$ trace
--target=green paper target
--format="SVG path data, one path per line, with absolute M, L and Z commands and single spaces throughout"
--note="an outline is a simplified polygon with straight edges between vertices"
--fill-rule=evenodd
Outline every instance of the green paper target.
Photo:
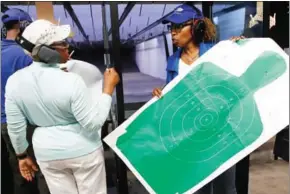
M 277 53 L 270 51 L 264 51 L 248 68 L 240 77 L 234 76 L 210 62 L 203 62 L 194 68 L 171 90 L 159 100 L 152 104 L 139 115 L 126 129 L 126 133 L 119 137 L 116 144 L 118 148 L 155 192 L 159 194 L 173 194 L 185 192 L 207 177 L 224 163 L 259 138 L 263 131 L 263 126 L 254 97 L 255 92 L 281 76 L 286 70 L 285 60 Z

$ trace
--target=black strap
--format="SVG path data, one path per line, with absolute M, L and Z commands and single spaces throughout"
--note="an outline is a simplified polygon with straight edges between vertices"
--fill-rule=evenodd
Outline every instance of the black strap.
M 32 53 L 33 47 L 34 49 L 35 45 L 26 39 L 22 36 L 18 36 L 16 39 L 16 42 L 23 48 L 29 52 Z
M 17 155 L 17 159 L 20 160 L 26 159 L 28 156 L 28 154 L 26 152 L 20 155 Z

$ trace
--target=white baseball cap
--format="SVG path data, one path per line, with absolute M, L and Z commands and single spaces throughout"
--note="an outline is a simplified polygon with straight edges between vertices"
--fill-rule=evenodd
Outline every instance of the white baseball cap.
M 26 28 L 21 36 L 36 46 L 39 45 L 46 45 L 48 46 L 55 42 L 63 41 L 64 40 L 69 37 L 71 33 L 71 29 L 70 25 L 57 25 L 47 20 L 40 19 L 33 22 L 27 27 Z

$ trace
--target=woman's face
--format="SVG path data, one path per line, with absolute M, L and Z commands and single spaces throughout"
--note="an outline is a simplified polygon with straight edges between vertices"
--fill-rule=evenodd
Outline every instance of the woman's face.
M 188 43 L 192 41 L 193 37 L 192 36 L 192 31 L 191 27 L 192 23 L 191 21 L 180 24 L 173 24 L 172 22 L 170 27 L 171 29 L 172 40 L 174 45 L 178 47 L 184 48 Z
M 66 63 L 68 61 L 70 57 L 69 52 L 69 47 L 68 42 L 67 44 L 64 40 L 63 42 L 59 42 L 55 43 L 52 45 L 51 46 L 57 50 L 55 51 L 58 51 L 61 56 L 61 63 Z

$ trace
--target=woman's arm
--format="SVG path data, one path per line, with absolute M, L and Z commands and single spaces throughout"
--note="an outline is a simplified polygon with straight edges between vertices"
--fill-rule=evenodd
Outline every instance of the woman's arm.
M 12 79 L 8 79 L 6 86 L 5 101 L 5 111 L 7 119 L 7 127 L 9 136 L 14 149 L 17 155 L 20 154 L 24 153 L 28 147 L 28 142 L 26 138 L 26 136 L 27 122 L 25 117 L 20 109 L 16 103 L 15 97 L 16 99 L 17 97 L 13 91 L 16 86 L 17 88 L 17 84 L 16 80 Z
M 82 127 L 88 130 L 99 130 L 107 119 L 111 106 L 112 98 L 110 94 L 104 93 L 101 94 L 98 99 L 93 99 L 89 92 L 89 91 L 85 84 L 83 80 L 79 77 L 74 84 L 75 88 L 74 92 L 71 98 L 71 109 L 73 114 Z

